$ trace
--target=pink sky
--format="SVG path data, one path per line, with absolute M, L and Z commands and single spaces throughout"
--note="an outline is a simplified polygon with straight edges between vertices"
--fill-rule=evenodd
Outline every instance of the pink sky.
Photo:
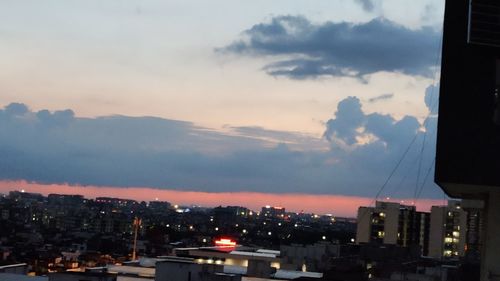
M 355 217 L 359 206 L 368 206 L 374 198 L 336 195 L 288 194 L 259 193 L 255 192 L 213 192 L 181 191 L 169 189 L 159 189 L 143 187 L 116 187 L 94 186 L 79 186 L 63 184 L 47 184 L 31 183 L 24 181 L 0 181 L 0 193 L 7 193 L 14 190 L 39 193 L 46 195 L 51 193 L 66 194 L 80 194 L 88 198 L 102 197 L 115 197 L 145 201 L 162 200 L 181 205 L 198 205 L 206 207 L 236 205 L 247 207 L 253 210 L 259 210 L 264 205 L 282 206 L 291 211 L 324 214 L 331 214 L 339 216 Z M 429 211 L 432 205 L 443 205 L 443 200 L 429 199 L 419 199 L 417 203 L 417 209 L 423 211 Z M 412 199 L 397 199 L 402 203 L 411 204 Z

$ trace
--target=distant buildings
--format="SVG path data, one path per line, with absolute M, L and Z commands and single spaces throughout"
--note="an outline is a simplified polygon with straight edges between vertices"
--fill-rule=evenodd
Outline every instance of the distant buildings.
M 285 215 L 285 208 L 283 207 L 278 207 L 268 206 L 264 206 L 266 207 L 262 207 L 262 209 L 260 215 L 265 217 L 274 218 L 283 218 Z
M 447 206 L 433 206 L 430 213 L 416 211 L 415 206 L 407 206 L 390 202 L 376 202 L 376 207 L 359 207 L 358 212 L 358 219 L 356 241 L 359 244 L 397 245 L 403 247 L 420 246 L 422 256 L 429 256 L 433 258 L 456 258 L 465 256 L 469 252 L 474 253 L 474 258 L 478 258 L 482 239 L 481 235 L 482 223 L 482 202 L 469 200 L 462 201 L 449 201 Z
M 56 205 L 69 206 L 74 205 L 72 206 L 77 206 L 81 204 L 85 201 L 84 197 L 81 195 L 73 195 L 53 194 L 49 194 L 47 198 L 48 204 L 51 205 Z
M 345 245 L 354 237 L 355 221 L 330 215 L 321 216 L 316 214 L 298 213 L 286 213 L 285 208 L 267 206 L 263 208 L 264 212 L 256 212 L 242 206 L 222 206 L 214 208 L 204 208 L 195 206 L 183 207 L 172 205 L 168 202 L 156 200 L 148 202 L 142 202 L 126 199 L 106 197 L 91 199 L 76 195 L 52 194 L 45 196 L 33 193 L 15 191 L 0 197 L 0 265 L 27 263 L 29 274 L 40 275 L 57 272 L 66 274 L 54 275 L 53 278 L 69 278 L 66 270 L 76 270 L 80 268 L 90 268 L 125 262 L 131 259 L 131 255 L 134 237 L 133 222 L 136 217 L 140 218 L 142 223 L 138 230 L 137 252 L 140 257 L 153 257 L 170 255 L 175 247 L 200 247 L 213 245 L 220 238 L 230 238 L 244 245 L 253 245 L 278 250 L 280 245 L 287 245 L 287 256 L 288 268 L 302 270 L 303 265 L 309 270 L 325 268 L 329 261 L 331 255 L 337 255 L 335 246 L 323 246 L 331 242 Z M 265 275 L 273 273 L 273 269 L 265 264 L 251 262 L 250 271 L 257 270 Z M 82 274 L 76 274 L 74 278 L 79 278 Z

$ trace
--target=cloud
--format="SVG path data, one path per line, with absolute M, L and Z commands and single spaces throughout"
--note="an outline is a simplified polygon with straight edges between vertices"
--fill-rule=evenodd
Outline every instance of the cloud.
M 376 113 L 366 114 L 358 97 L 348 97 L 339 103 L 334 117 L 326 122 L 324 139 L 295 132 L 285 132 L 256 127 L 227 127 L 221 132 L 198 126 L 189 122 L 150 117 L 107 116 L 92 118 L 78 118 L 72 110 L 51 111 L 47 110 L 33 111 L 23 104 L 12 104 L 0 109 L 0 180 L 17 181 L 22 180 L 39 183 L 121 187 L 143 187 L 162 188 L 188 191 L 233 192 L 242 191 L 255 192 L 330 194 L 361 196 L 372 196 L 391 171 L 413 137 L 417 134 L 417 141 L 391 184 L 402 181 L 402 172 L 409 169 L 421 150 L 418 145 L 425 131 L 415 117 L 407 116 L 397 121 L 393 116 Z M 423 167 L 427 167 L 432 155 L 433 141 L 428 141 Z M 399 188 L 399 195 L 407 197 L 413 194 L 412 189 Z M 435 132 L 434 119 L 424 127 L 430 132 Z M 426 197 L 436 197 L 436 189 L 430 189 Z
M 348 145 L 365 145 L 366 141 L 360 141 L 360 139 L 366 139 L 375 138 L 374 142 L 380 141 L 389 148 L 393 145 L 401 145 L 406 140 L 409 142 L 414 135 L 417 134 L 420 128 L 420 124 L 416 118 L 411 116 L 405 116 L 400 120 L 396 120 L 391 116 L 377 113 L 365 114 L 362 110 L 362 106 L 360 100 L 356 97 L 348 97 L 339 103 L 334 118 L 327 121 L 326 130 L 324 134 L 327 139 L 331 141 L 338 140 Z
M 70 110 L 53 111 L 43 110 L 34 113 L 24 104 L 10 104 L 0 111 L 0 133 L 0 180 L 24 180 L 43 183 L 62 183 L 88 185 L 168 187 L 183 190 L 236 191 L 266 191 L 273 190 L 279 192 L 291 191 L 298 192 L 305 186 L 317 185 L 316 179 L 305 176 L 300 179 L 300 170 L 311 170 L 310 166 L 324 156 L 294 151 L 291 147 L 306 147 L 309 141 L 318 144 L 321 140 L 297 133 L 274 131 L 256 127 L 235 127 L 224 133 L 197 126 L 189 122 L 150 117 L 107 116 L 94 118 L 79 118 Z M 319 184 L 316 193 L 322 193 L 323 184 Z M 280 144 L 283 139 L 289 140 L 288 144 Z M 324 169 L 320 166 L 311 169 Z
M 231 130 L 229 133 L 239 136 L 266 141 L 270 142 L 272 144 L 276 143 L 285 144 L 294 150 L 323 150 L 327 149 L 328 145 L 326 144 L 324 139 L 320 139 L 316 136 L 311 135 L 298 132 L 289 132 L 285 131 L 271 130 L 256 126 L 244 126 L 238 127 L 226 126 Z
M 350 145 L 354 144 L 356 141 L 356 137 L 358 134 L 357 130 L 361 127 L 364 121 L 365 116 L 361 109 L 361 105 L 360 100 L 356 97 L 348 97 L 340 102 L 337 107 L 336 118 L 328 120 L 326 125 L 327 127 L 326 131 L 323 135 L 330 141 L 334 138 L 340 139 L 346 143 Z
M 364 10 L 368 12 L 372 12 L 374 10 L 375 6 L 374 1 L 372 0 L 355 0 L 355 2 L 361 5 L 363 9 Z
M 397 121 L 393 116 L 377 113 L 365 114 L 361 102 L 357 97 L 349 97 L 340 102 L 334 117 L 328 121 L 324 135 L 330 141 L 332 157 L 336 160 L 336 170 L 338 174 L 348 173 L 352 178 L 361 177 L 368 178 L 379 185 L 372 184 L 374 194 L 400 161 L 401 162 L 388 185 L 383 196 L 396 197 L 403 194 L 415 194 L 415 188 L 419 189 L 427 175 L 423 194 L 435 196 L 440 192 L 439 188 L 433 183 L 432 179 L 433 161 L 435 154 L 435 139 L 437 118 L 431 114 L 422 125 L 414 116 L 405 116 Z M 429 86 L 426 92 L 427 101 L 430 92 L 437 94 L 433 89 L 438 86 Z M 416 174 L 419 161 L 421 165 L 420 176 Z
M 441 33 L 429 27 L 425 27 L 418 29 L 410 29 L 384 18 L 377 18 L 367 22 L 358 24 L 343 22 L 338 23 L 328 22 L 316 24 L 301 16 L 280 16 L 272 18 L 270 22 L 257 24 L 243 32 L 243 38 L 232 43 L 225 47 L 215 50 L 220 53 L 229 53 L 257 57 L 266 57 L 272 61 L 262 68 L 271 76 L 283 76 L 294 79 L 301 79 L 314 78 L 325 76 L 362 78 L 363 76 L 382 71 L 393 72 L 398 72 L 410 75 L 432 76 L 435 59 L 435 52 Z
M 27 113 L 28 111 L 28 109 L 26 105 L 19 103 L 12 103 L 5 107 L 4 112 L 5 116 L 13 117 L 17 116 L 21 116 Z
M 386 93 L 388 94 L 383 94 L 379 96 L 374 97 L 367 100 L 371 103 L 374 103 L 380 101 L 382 101 L 390 99 L 394 97 L 394 94 L 392 93 Z
M 438 114 L 439 96 L 439 84 L 435 85 L 432 85 L 427 88 L 425 92 L 425 96 L 424 100 L 427 107 L 431 113 L 433 115 L 434 115 Z

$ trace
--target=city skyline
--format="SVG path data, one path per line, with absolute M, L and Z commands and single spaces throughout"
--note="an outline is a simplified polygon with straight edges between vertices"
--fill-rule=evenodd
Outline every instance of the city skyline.
M 241 206 L 256 211 L 260 210 L 263 206 L 282 206 L 291 212 L 303 212 L 323 215 L 328 214 L 344 217 L 355 217 L 359 207 L 373 204 L 373 198 L 335 195 L 288 194 L 244 192 L 232 193 L 224 192 L 220 193 L 167 190 L 139 187 L 122 188 L 104 187 L 90 187 L 59 185 L 46 185 L 21 182 L 0 182 L 0 193 L 7 194 L 11 191 L 21 191 L 33 193 L 39 193 L 45 196 L 50 194 L 81 195 L 87 198 L 92 199 L 99 197 L 110 197 L 149 202 L 154 201 L 167 201 L 174 205 L 185 206 L 215 207 L 220 206 Z M 379 198 L 379 201 L 394 202 L 409 205 L 415 205 L 419 211 L 429 212 L 431 207 L 447 204 L 441 199 L 422 199 L 414 202 L 412 198 L 403 199 L 385 198 Z M 13 189 L 14 185 L 19 188 Z

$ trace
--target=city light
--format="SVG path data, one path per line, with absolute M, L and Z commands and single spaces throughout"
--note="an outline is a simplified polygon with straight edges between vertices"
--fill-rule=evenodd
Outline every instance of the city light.
M 226 238 L 222 238 L 220 239 L 215 241 L 215 245 L 218 246 L 223 246 L 228 247 L 228 246 L 232 247 L 236 246 L 236 242 L 230 239 Z

